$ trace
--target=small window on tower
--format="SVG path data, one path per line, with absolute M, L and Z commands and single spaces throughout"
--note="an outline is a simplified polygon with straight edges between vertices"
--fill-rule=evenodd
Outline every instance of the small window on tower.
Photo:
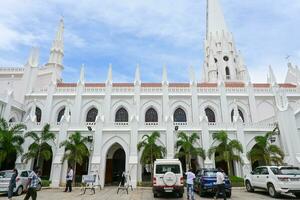
M 228 56 L 224 56 L 223 59 L 223 60 L 227 62 L 229 59 L 229 57 Z
M 214 60 L 216 64 L 218 61 L 215 57 Z

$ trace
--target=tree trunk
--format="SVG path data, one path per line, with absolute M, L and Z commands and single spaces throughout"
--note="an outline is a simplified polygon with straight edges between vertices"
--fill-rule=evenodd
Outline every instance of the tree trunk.
M 151 156 L 150 154 L 151 158 L 151 180 L 153 180 L 153 167 L 154 169 L 153 162 L 153 156 L 152 147 L 152 143 L 151 145 Z
M 40 155 L 41 147 L 39 146 L 37 158 L 37 166 L 36 167 L 40 168 Z
M 233 175 L 231 174 L 232 172 L 231 171 L 231 167 L 229 159 L 226 160 L 227 164 L 228 172 L 228 176 L 229 176 Z
M 76 175 L 76 160 L 74 164 L 73 178 L 73 183 L 74 187 L 75 185 L 76 181 L 75 183 Z
M 187 153 L 185 157 L 186 163 L 186 173 L 189 169 L 189 157 Z

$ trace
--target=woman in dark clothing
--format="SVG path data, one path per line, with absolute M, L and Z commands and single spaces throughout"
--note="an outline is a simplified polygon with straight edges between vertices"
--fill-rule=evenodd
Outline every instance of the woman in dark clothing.
M 13 195 L 13 191 L 16 186 L 16 179 L 18 175 L 18 173 L 17 169 L 13 169 L 13 174 L 10 180 L 8 191 L 8 199 L 11 200 Z

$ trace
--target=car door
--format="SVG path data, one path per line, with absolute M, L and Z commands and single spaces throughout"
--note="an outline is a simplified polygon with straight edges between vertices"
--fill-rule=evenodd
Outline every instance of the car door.
M 28 172 L 26 171 L 22 171 L 20 175 L 20 177 L 21 183 L 24 189 L 27 188 L 28 178 Z
M 261 168 L 259 167 L 257 167 L 251 174 L 251 185 L 254 187 L 259 187 L 258 185 Z
M 260 171 L 259 180 L 258 178 L 257 183 L 258 187 L 266 189 L 267 188 L 266 184 L 269 177 L 269 172 L 267 167 L 262 167 Z

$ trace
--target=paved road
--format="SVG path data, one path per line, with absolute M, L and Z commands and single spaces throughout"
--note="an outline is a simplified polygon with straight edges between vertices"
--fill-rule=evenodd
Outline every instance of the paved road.
M 130 190 L 128 195 L 123 191 L 116 195 L 116 187 L 106 187 L 102 190 L 97 190 L 95 195 L 90 195 L 88 190 L 87 195 L 80 195 L 80 190 L 76 189 L 71 193 L 65 193 L 61 191 L 64 189 L 58 190 L 60 189 L 46 189 L 38 192 L 38 200 L 94 200 L 98 199 L 105 200 L 154 200 L 177 199 L 172 196 L 166 196 L 159 198 L 153 198 L 151 189 L 138 189 L 131 192 Z M 232 193 L 231 199 L 236 200 L 272 200 L 265 192 L 251 193 L 246 192 L 244 189 L 234 189 Z M 200 198 L 199 195 L 196 195 L 196 200 L 205 199 L 213 199 L 212 197 Z M 290 196 L 282 197 L 279 199 L 297 199 Z M 24 195 L 14 198 L 14 200 L 23 200 Z M 0 195 L 0 199 L 7 199 L 6 195 Z M 177 200 L 186 200 L 185 194 L 184 197 Z

